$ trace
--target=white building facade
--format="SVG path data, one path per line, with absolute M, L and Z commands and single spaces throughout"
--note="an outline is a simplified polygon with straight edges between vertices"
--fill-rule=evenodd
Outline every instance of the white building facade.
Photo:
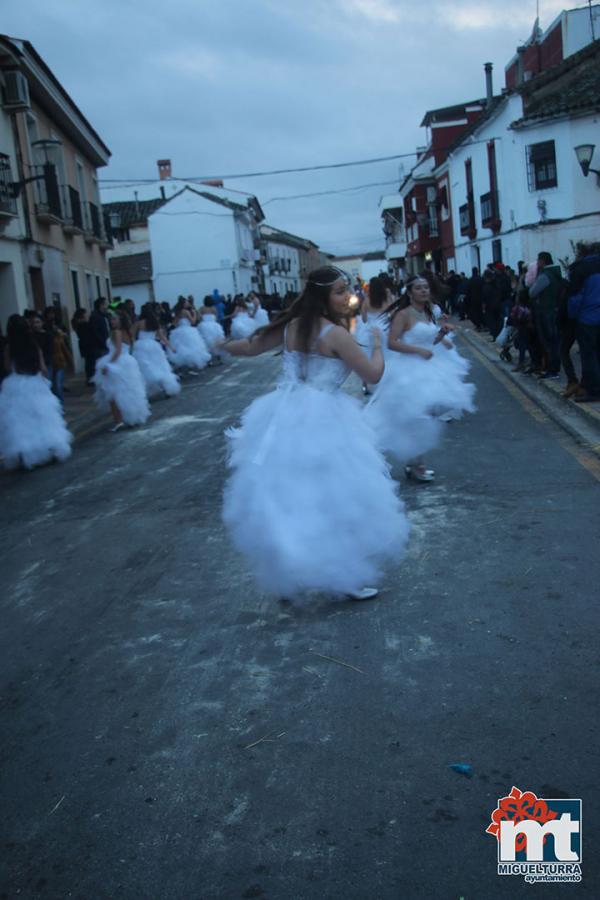
M 261 289 L 259 223 L 262 218 L 262 211 L 256 199 L 252 198 L 245 204 L 230 200 L 225 192 L 214 189 L 199 190 L 188 185 L 149 216 L 148 223 L 153 272 L 152 277 L 154 295 L 157 301 L 175 302 L 178 295 L 193 295 L 197 303 L 216 288 L 224 295 L 243 293 Z
M 600 233 L 600 188 L 596 176 L 584 177 L 573 148 L 582 144 L 595 144 L 600 136 L 600 107 L 594 87 L 587 89 L 591 101 L 587 104 L 580 88 L 589 72 L 595 73 L 595 81 L 600 89 L 600 46 L 591 45 L 554 68 L 500 98 L 449 157 L 448 168 L 451 191 L 456 270 L 469 273 L 472 267 L 484 268 L 488 263 L 501 261 L 515 268 L 519 260 L 532 261 L 542 249 L 567 265 L 574 257 L 574 245 L 580 240 L 598 240 Z M 574 83 L 570 90 L 564 81 Z

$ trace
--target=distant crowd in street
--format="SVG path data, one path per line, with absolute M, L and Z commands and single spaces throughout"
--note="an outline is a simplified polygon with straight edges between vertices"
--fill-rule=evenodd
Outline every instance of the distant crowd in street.
M 432 291 L 440 306 L 447 312 L 472 321 L 478 331 L 489 333 L 491 341 L 499 345 L 501 358 L 508 363 L 513 363 L 513 350 L 517 356 L 514 371 L 544 379 L 559 379 L 563 370 L 566 380 L 563 396 L 579 402 L 600 401 L 600 243 L 581 243 L 576 246 L 576 257 L 564 278 L 561 268 L 549 252 L 541 251 L 534 262 L 519 261 L 516 269 L 500 263 L 490 264 L 482 273 L 474 267 L 470 277 L 452 272 L 444 279 L 431 275 Z M 575 342 L 580 350 L 581 372 L 577 372 L 571 356 Z

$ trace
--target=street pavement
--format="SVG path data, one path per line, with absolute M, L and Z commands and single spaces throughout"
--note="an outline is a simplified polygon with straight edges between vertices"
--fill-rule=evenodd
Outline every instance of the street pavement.
M 428 460 L 438 471 L 433 485 L 408 484 L 396 470 L 413 528 L 407 556 L 388 572 L 379 599 L 365 604 L 318 596 L 287 605 L 257 592 L 242 560 L 233 552 L 219 518 L 225 467 L 224 432 L 253 397 L 269 389 L 281 360 L 277 356 L 238 361 L 189 380 L 179 397 L 156 403 L 148 426 L 111 435 L 103 427 L 78 441 L 68 463 L 0 477 L 3 593 L 0 645 L 2 689 L 0 898 L 203 900 L 245 898 L 272 900 L 491 900 L 495 898 L 600 897 L 598 769 L 598 637 L 600 460 L 515 387 L 475 346 L 461 342 L 478 388 L 478 413 L 448 426 L 443 444 Z M 583 799 L 583 883 L 527 886 L 521 877 L 496 875 L 496 838 L 484 832 L 499 799 L 515 786 L 548 798 L 571 797 Z M 449 767 L 456 763 L 472 766 L 471 779 Z

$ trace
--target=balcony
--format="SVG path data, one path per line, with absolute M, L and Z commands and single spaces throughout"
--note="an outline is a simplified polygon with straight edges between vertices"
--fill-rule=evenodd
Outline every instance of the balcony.
M 380 201 L 379 207 L 381 212 L 397 210 L 403 211 L 403 200 L 400 193 L 396 191 L 396 193 L 383 196 Z
M 499 211 L 499 200 L 497 191 L 492 191 L 480 196 L 480 203 L 482 226 L 493 230 L 494 232 L 499 230 L 501 226 Z
M 18 212 L 16 200 L 11 185 L 13 181 L 10 162 L 10 158 L 5 154 L 0 154 L 0 216 L 16 216 Z
M 83 212 L 83 228 L 85 241 L 89 244 L 95 243 L 104 244 L 108 244 L 107 238 L 104 229 L 103 221 L 98 206 L 91 202 L 87 201 L 82 204 Z
M 395 259 L 403 259 L 406 257 L 407 249 L 407 243 L 405 240 L 401 241 L 396 241 L 387 244 L 385 253 L 386 259 L 390 260 Z
M 63 198 L 67 200 L 65 204 L 67 212 L 63 226 L 64 233 L 71 235 L 76 234 L 82 234 L 84 230 L 82 207 L 79 192 L 70 186 L 63 186 Z
M 63 210 L 61 202 L 60 189 L 57 177 L 56 167 L 49 163 L 29 167 L 29 175 L 38 179 L 34 182 L 35 198 L 35 211 L 38 221 L 43 224 L 61 224 L 63 219 Z

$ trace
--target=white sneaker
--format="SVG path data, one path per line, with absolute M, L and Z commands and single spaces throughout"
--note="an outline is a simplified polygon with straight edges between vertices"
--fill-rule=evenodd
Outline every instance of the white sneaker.
M 120 422 L 113 426 L 110 430 L 111 433 L 115 433 L 125 427 L 125 426 L 124 422 Z
M 420 482 L 427 483 L 433 481 L 435 476 L 435 470 L 419 467 L 405 466 L 405 473 L 407 478 Z
M 352 599 L 359 600 L 367 600 L 375 598 L 379 594 L 378 589 L 371 587 L 364 587 L 354 592 L 350 592 L 347 596 Z

